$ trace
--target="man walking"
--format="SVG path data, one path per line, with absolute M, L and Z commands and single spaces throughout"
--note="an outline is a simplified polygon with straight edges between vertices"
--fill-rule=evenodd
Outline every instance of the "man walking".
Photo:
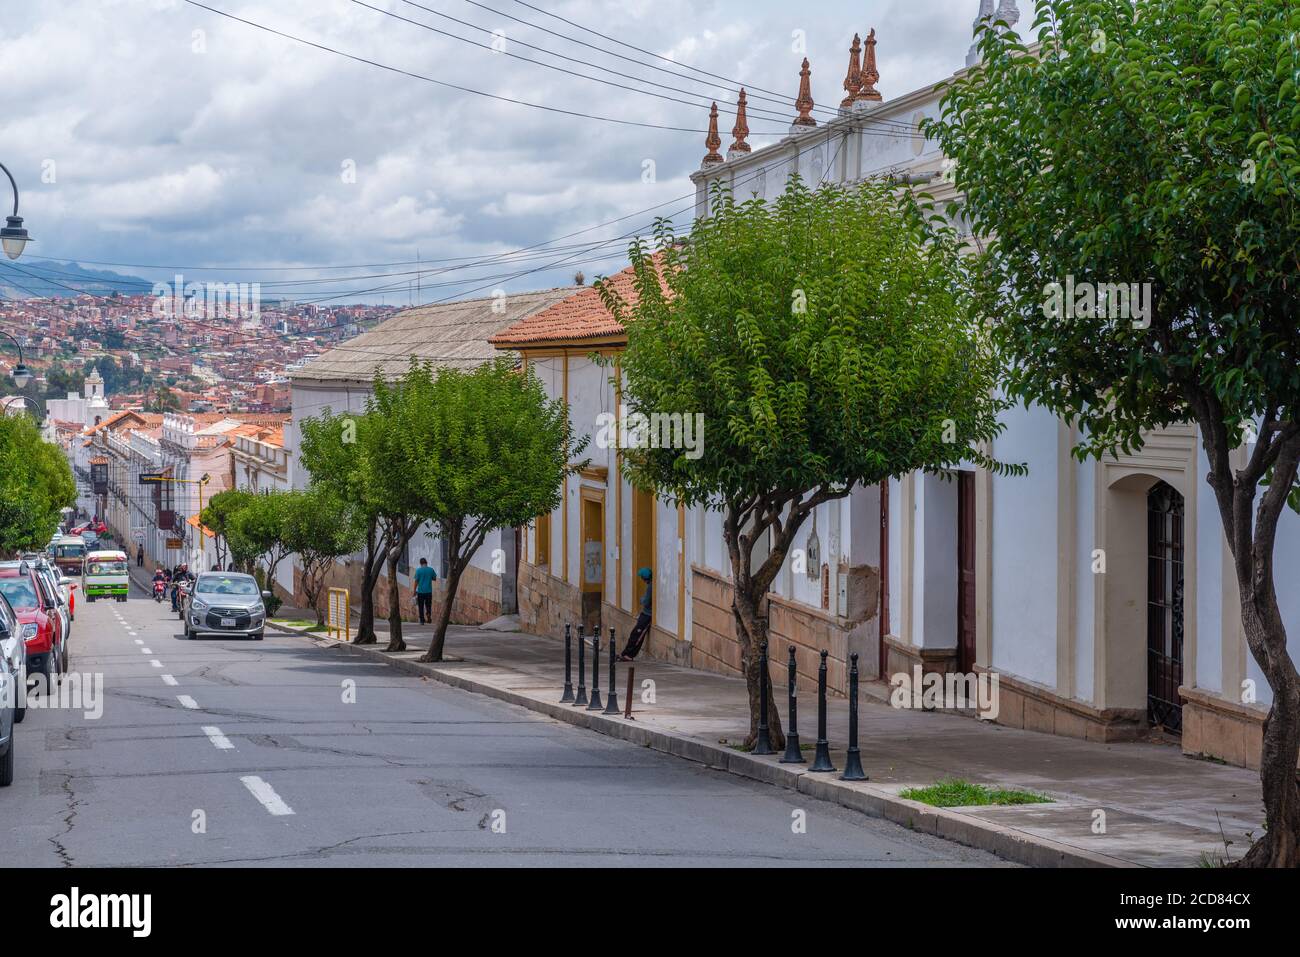
M 653 587 L 652 582 L 652 571 L 648 568 L 641 568 L 638 573 L 638 577 L 647 585 L 641 601 L 641 610 L 635 623 L 628 637 L 624 648 L 619 657 L 620 661 L 632 661 L 640 651 L 647 636 L 652 618 Z
M 435 572 L 428 564 L 427 559 L 422 557 L 419 561 L 419 565 L 414 574 L 414 588 L 420 624 L 432 624 L 432 619 L 431 609 L 432 603 L 433 583 L 437 577 Z
M 143 544 L 139 544 L 137 548 L 137 553 L 136 557 L 137 563 L 137 567 L 142 567 L 144 560 L 144 551 Z

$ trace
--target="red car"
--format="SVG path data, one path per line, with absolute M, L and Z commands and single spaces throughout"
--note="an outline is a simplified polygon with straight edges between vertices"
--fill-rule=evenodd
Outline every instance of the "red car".
M 67 666 L 67 649 L 63 637 L 67 633 L 59 600 L 46 580 L 29 563 L 0 563 L 0 591 L 7 599 L 18 619 L 26 649 L 28 675 L 44 675 L 44 689 L 52 689 L 54 677 L 63 675 Z
M 105 535 L 108 531 L 108 527 L 102 520 L 96 520 L 73 528 L 69 533 L 73 536 L 78 536 L 87 531 L 91 531 L 99 535 Z

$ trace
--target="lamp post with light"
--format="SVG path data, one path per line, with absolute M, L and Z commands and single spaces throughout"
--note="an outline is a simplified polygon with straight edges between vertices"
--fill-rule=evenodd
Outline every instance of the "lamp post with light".
M 9 259 L 16 260 L 21 256 L 30 238 L 27 231 L 23 226 L 23 219 L 18 215 L 19 207 L 19 193 L 13 174 L 1 163 L 0 170 L 4 172 L 13 188 L 14 200 L 13 215 L 6 217 L 6 225 L 0 229 L 0 246 Z
M 17 338 L 6 332 L 0 331 L 0 336 L 3 336 L 13 342 L 18 351 L 18 364 L 14 368 L 12 374 L 14 382 L 19 389 L 23 388 L 32 380 L 32 374 L 23 361 L 22 348 L 21 344 Z

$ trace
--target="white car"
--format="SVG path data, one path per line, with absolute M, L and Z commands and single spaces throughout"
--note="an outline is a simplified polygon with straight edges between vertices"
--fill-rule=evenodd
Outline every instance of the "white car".
M 17 617 L 7 601 L 0 595 L 0 787 L 6 787 L 12 784 L 14 778 L 16 725 L 22 721 L 26 707 L 26 684 L 25 647 Z

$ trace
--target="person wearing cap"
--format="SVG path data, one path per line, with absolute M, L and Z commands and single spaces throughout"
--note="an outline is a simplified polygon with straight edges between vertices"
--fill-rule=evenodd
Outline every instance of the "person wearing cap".
M 641 568 L 638 573 L 638 577 L 647 585 L 641 601 L 641 610 L 619 657 L 620 661 L 632 661 L 640 651 L 648 634 L 652 616 L 653 587 L 652 582 L 652 571 L 648 568 Z

